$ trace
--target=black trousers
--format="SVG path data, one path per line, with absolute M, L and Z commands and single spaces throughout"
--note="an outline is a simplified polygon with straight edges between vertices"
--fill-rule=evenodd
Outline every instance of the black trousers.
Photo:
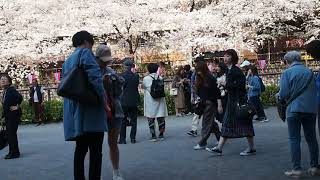
M 254 107 L 256 112 L 256 116 L 257 115 L 259 119 L 266 118 L 265 111 L 264 113 L 264 108 L 260 99 L 260 96 L 252 96 L 254 97 L 249 97 L 249 101 Z
M 131 128 L 130 136 L 131 140 L 135 140 L 136 139 L 137 127 L 137 120 L 138 108 L 136 107 L 123 107 L 123 111 L 125 116 L 123 122 L 122 120 L 120 135 L 120 141 L 126 141 L 126 134 L 127 126 L 127 122 L 128 118 L 130 120 Z
M 7 132 L 8 138 L 9 150 L 9 154 L 13 155 L 20 155 L 20 153 L 18 143 L 17 134 L 18 126 L 20 121 L 20 117 L 15 117 L 13 118 L 5 119 Z
M 89 148 L 90 153 L 89 172 L 89 180 L 100 180 L 101 178 L 102 153 L 102 148 L 104 136 L 104 132 L 94 132 L 90 133 L 86 133 L 76 139 L 76 146 L 74 156 L 74 180 L 85 180 L 84 166 L 84 162 L 85 158 Z

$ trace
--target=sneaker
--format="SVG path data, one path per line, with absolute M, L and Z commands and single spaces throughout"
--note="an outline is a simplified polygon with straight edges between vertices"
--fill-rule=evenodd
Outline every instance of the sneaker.
M 302 177 L 304 175 L 303 171 L 299 170 L 292 170 L 290 171 L 286 171 L 284 174 L 289 177 L 298 178 Z
M 270 122 L 268 121 L 270 120 L 265 117 L 261 119 L 261 122 Z
M 218 147 L 215 147 L 211 148 L 206 148 L 207 151 L 214 154 L 218 156 L 221 156 L 222 155 L 222 151 L 217 148 Z
M 320 176 L 320 168 L 312 167 L 314 168 L 310 168 L 308 171 L 308 175 L 309 174 L 312 176 Z
M 157 140 L 157 138 L 156 137 L 152 137 L 148 140 L 151 142 L 156 142 Z
M 184 116 L 180 113 L 176 114 L 176 117 L 180 117 Z
M 162 141 L 165 139 L 164 136 L 165 135 L 159 135 L 158 138 L 161 142 Z
M 126 141 L 124 140 L 122 140 L 117 143 L 119 144 L 126 144 Z
M 246 150 L 240 153 L 240 156 L 246 156 L 255 155 L 256 154 L 256 150 L 254 149 L 248 150 L 250 149 L 246 149 Z
M 134 144 L 137 142 L 136 139 L 131 139 L 131 143 Z
M 194 131 L 192 130 L 187 133 L 187 134 L 191 136 L 196 137 L 197 135 L 197 131 Z
M 113 180 L 123 180 L 125 179 L 120 176 L 113 176 Z
M 195 150 L 201 150 L 205 149 L 205 146 L 201 146 L 198 144 L 192 148 Z

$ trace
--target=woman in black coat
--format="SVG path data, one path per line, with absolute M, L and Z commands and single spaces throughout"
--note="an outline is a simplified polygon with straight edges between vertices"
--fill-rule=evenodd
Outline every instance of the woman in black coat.
M 20 93 L 12 86 L 12 82 L 11 78 L 7 75 L 2 75 L 0 79 L 1 87 L 4 89 L 2 98 L 2 102 L 3 112 L 2 116 L 5 120 L 6 127 L 8 138 L 9 149 L 9 153 L 5 156 L 5 159 L 11 159 L 18 158 L 20 157 L 20 153 L 18 145 L 17 134 L 18 126 L 20 122 L 22 113 L 21 109 L 19 105 L 21 104 L 23 98 L 22 97 Z
M 239 154 L 242 156 L 252 155 L 256 153 L 254 146 L 254 135 L 255 135 L 253 126 L 252 122 L 253 114 L 252 112 L 252 117 L 248 117 L 244 119 L 240 119 L 236 116 L 237 112 L 238 104 L 242 105 L 247 103 L 246 84 L 246 80 L 245 76 L 239 67 L 235 66 L 238 62 L 238 56 L 235 50 L 230 49 L 225 52 L 224 58 L 227 66 L 228 66 L 228 70 L 226 80 L 226 88 L 228 97 L 225 114 L 224 116 L 221 130 L 222 134 L 218 146 L 213 148 L 207 149 L 210 152 L 214 153 L 218 155 L 222 155 L 222 149 L 227 140 L 233 138 L 241 138 L 246 137 L 248 141 L 248 148 Z

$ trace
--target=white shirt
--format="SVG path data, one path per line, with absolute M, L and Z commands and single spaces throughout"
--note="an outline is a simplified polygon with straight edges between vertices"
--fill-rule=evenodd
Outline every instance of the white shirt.
M 35 102 L 39 102 L 39 99 L 37 95 L 36 87 L 34 87 L 34 92 L 35 90 L 34 95 L 34 99 L 33 97 L 34 101 Z M 44 92 L 44 90 L 42 86 L 40 89 L 41 94 L 45 93 Z

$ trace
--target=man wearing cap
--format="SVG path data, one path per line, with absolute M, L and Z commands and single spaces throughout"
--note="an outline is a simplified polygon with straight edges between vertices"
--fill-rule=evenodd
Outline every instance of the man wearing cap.
M 247 73 L 249 66 L 252 64 L 247 60 L 245 60 L 245 62 L 244 60 L 240 66 L 240 68 L 242 68 L 246 75 L 246 71 Z
M 121 102 L 124 113 L 125 116 L 123 121 L 122 122 L 120 136 L 119 144 L 126 144 L 126 134 L 127 124 L 128 120 L 129 120 L 131 127 L 131 131 L 130 135 L 131 143 L 136 143 L 137 120 L 138 108 L 140 97 L 138 90 L 139 82 L 139 75 L 131 70 L 134 66 L 134 62 L 130 59 L 129 58 L 125 58 L 123 63 L 125 70 L 121 75 L 125 80 L 125 81 L 122 98 L 121 97 Z
M 112 164 L 113 170 L 113 180 L 123 180 L 120 173 L 119 166 L 119 161 L 120 155 L 117 142 L 122 121 L 124 116 L 121 104 L 120 98 L 122 94 L 123 85 L 125 81 L 122 77 L 117 75 L 113 69 L 109 67 L 113 62 L 111 54 L 111 49 L 106 45 L 99 45 L 96 50 L 96 59 L 100 67 L 103 76 L 104 84 L 105 91 L 107 95 L 107 102 L 106 106 L 107 112 L 108 137 L 109 151 L 110 159 Z

